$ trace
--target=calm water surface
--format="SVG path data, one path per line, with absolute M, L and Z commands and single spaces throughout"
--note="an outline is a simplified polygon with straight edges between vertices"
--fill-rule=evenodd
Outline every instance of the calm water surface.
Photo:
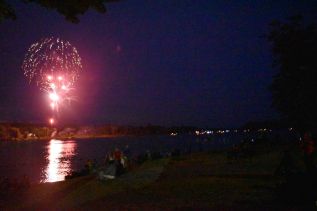
M 173 136 L 155 136 L 133 137 L 123 137 L 96 139 L 64 140 L 35 141 L 5 142 L 0 142 L 0 178 L 8 177 L 11 178 L 17 178 L 24 175 L 28 176 L 33 183 L 44 182 L 52 182 L 64 180 L 65 175 L 74 170 L 78 170 L 82 169 L 87 159 L 96 159 L 97 163 L 102 163 L 107 153 L 112 151 L 116 147 L 123 149 L 128 144 L 132 157 L 147 150 L 159 152 L 170 152 L 174 149 L 178 149 L 182 151 L 190 150 L 195 151 L 222 148 L 230 146 L 242 140 L 242 136 L 237 134 L 233 135 L 217 136 L 211 136 L 208 138 L 199 138 L 196 136 L 184 135 L 172 137 Z

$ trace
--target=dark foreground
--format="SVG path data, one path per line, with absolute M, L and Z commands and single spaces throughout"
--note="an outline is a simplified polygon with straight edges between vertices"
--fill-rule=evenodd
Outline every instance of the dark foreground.
M 263 144 L 259 144 L 252 147 L 252 153 L 248 153 L 247 156 L 229 157 L 227 152 L 220 152 L 198 153 L 145 162 L 144 164 L 114 180 L 100 181 L 93 175 L 55 183 L 39 184 L 22 190 L 17 193 L 7 195 L 0 200 L 0 210 L 20 209 L 25 210 L 79 210 L 86 210 L 91 209 L 98 210 L 107 209 L 152 210 L 172 209 L 217 210 L 305 210 L 314 208 L 314 204 L 310 201 L 296 201 L 296 189 L 291 188 L 293 184 L 288 184 L 288 191 L 294 191 L 294 194 L 286 193 L 284 189 L 286 178 L 275 174 L 282 158 L 284 149 L 290 146 L 270 146 Z M 303 165 L 300 151 L 294 147 L 292 152 L 297 173 L 303 171 Z

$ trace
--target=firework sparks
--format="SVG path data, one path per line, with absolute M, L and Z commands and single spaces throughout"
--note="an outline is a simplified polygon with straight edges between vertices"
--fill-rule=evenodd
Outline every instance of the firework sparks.
M 60 104 L 67 100 L 69 101 L 75 98 L 71 95 L 71 91 L 75 82 L 79 78 L 79 73 L 82 69 L 81 59 L 76 48 L 71 45 L 70 43 L 59 38 L 45 38 L 31 45 L 26 54 L 22 66 L 25 77 L 29 78 L 29 83 L 34 82 L 43 91 L 47 92 L 50 102 L 50 106 L 53 112 L 58 112 L 59 110 Z M 54 123 L 54 119 L 52 117 L 49 121 L 51 125 Z
M 34 81 L 41 89 L 45 90 L 49 89 L 52 82 L 56 77 L 58 81 L 64 81 L 72 85 L 78 79 L 79 73 L 82 69 L 81 59 L 76 48 L 71 45 L 68 41 L 65 41 L 59 38 L 55 38 L 45 38 L 40 41 L 36 43 L 32 44 L 27 53 L 23 62 L 22 67 L 24 74 L 29 80 L 30 82 Z

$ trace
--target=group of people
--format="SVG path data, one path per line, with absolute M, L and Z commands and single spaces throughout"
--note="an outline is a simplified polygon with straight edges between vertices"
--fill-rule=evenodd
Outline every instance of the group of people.
M 98 175 L 100 180 L 113 179 L 121 175 L 125 172 L 126 172 L 129 167 L 129 161 L 128 157 L 130 157 L 130 153 L 128 145 L 125 148 L 124 152 L 123 152 L 117 148 L 112 152 L 108 153 L 106 157 L 104 162 L 104 166 L 100 168 Z
M 316 148 L 316 143 L 314 139 L 313 138 L 312 133 L 308 132 L 306 132 L 299 141 L 299 148 L 302 154 L 306 172 L 309 175 L 313 176 L 317 175 L 316 161 L 315 161 L 317 153 Z M 297 172 L 296 171 L 297 168 L 292 154 L 289 149 L 286 149 L 282 158 L 281 162 L 276 171 L 276 174 L 286 176 L 290 176 Z
M 148 160 L 153 160 L 158 159 L 164 157 L 161 153 L 151 152 L 147 149 L 145 153 L 132 157 L 130 150 L 127 144 L 122 152 L 119 148 L 116 148 L 112 151 L 107 154 L 101 164 L 97 164 L 97 159 L 92 160 L 90 159 L 86 160 L 84 167 L 81 171 L 77 171 L 73 172 L 65 177 L 65 179 L 71 179 L 76 177 L 83 176 L 91 174 L 97 174 L 100 180 L 113 179 L 117 177 L 130 170 L 135 165 L 139 165 Z M 173 150 L 172 155 L 174 155 L 173 152 Z
M 317 160 L 316 140 L 312 133 L 306 132 L 299 140 L 299 144 L 294 148 L 289 147 L 285 150 L 281 161 L 275 172 L 275 175 L 280 176 L 285 180 L 278 185 L 276 189 L 278 197 L 283 201 L 288 203 L 305 204 L 317 205 L 317 164 Z M 303 168 L 301 168 L 300 162 L 304 164 Z
M 306 168 L 306 172 L 310 175 L 314 176 L 317 175 L 316 161 L 315 161 L 317 153 L 316 148 L 316 142 L 313 137 L 311 132 L 305 132 L 302 138 L 300 138 L 299 146 L 303 156 L 303 160 Z M 284 166 L 284 171 L 289 173 L 294 172 L 294 162 L 291 154 L 289 150 L 285 150 L 283 158 L 281 163 L 280 166 Z
M 148 160 L 154 160 L 159 159 L 164 157 L 175 156 L 180 156 L 180 150 L 174 150 L 170 153 L 166 153 L 152 152 L 150 150 L 146 150 L 146 152 L 133 157 L 133 159 L 128 145 L 127 144 L 122 152 L 119 148 L 116 148 L 111 152 L 108 153 L 105 158 L 102 165 L 96 168 L 95 162 L 91 162 L 91 160 L 87 161 L 86 167 L 88 171 L 93 173 L 97 172 L 99 180 L 115 179 L 115 178 L 132 169 L 134 165 L 139 165 Z
M 87 159 L 83 169 L 82 170 L 77 172 L 77 171 L 73 172 L 65 177 L 65 179 L 71 179 L 77 177 L 84 176 L 92 174 L 98 174 L 100 179 L 113 179 L 118 176 L 122 174 L 127 170 L 129 166 L 128 157 L 130 156 L 129 147 L 127 144 L 123 153 L 119 148 L 115 148 L 114 151 L 111 152 L 107 154 L 102 164 L 98 165 L 96 159 Z

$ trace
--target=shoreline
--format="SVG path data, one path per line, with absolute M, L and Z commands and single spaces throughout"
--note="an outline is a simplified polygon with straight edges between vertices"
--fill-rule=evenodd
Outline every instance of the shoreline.
M 150 135 L 164 135 L 168 136 L 168 134 L 148 134 L 138 135 L 134 135 L 128 134 L 130 135 L 124 134 L 119 134 L 115 135 L 96 135 L 78 136 L 71 136 L 67 137 L 63 136 L 58 137 L 49 137 L 31 138 L 21 138 L 5 139 L 1 139 L 0 142 L 11 142 L 30 141 L 48 141 L 53 139 L 60 140 L 68 140 L 75 139 L 79 140 L 84 139 L 97 139 L 108 138 L 127 137 L 138 137 Z
M 15 141 L 13 142 L 26 141 L 48 141 L 54 139 L 59 140 L 63 140 L 80 139 L 90 139 L 97 138 L 95 139 L 102 138 L 112 138 L 126 136 L 132 136 L 130 135 L 101 135 L 93 136 L 95 135 L 92 135 L 88 136 L 80 136 L 60 137 L 49 137 L 31 138 L 23 138 L 5 139 L 0 140 L 3 142 L 10 142 Z

